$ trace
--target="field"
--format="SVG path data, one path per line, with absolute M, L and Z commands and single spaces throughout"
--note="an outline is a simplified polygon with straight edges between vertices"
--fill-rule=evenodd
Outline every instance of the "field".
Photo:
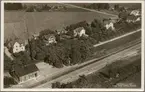
M 5 39 L 7 39 L 11 37 L 16 37 L 20 38 L 25 39 L 27 38 L 26 27 L 27 26 L 30 35 L 31 34 L 39 32 L 44 29 L 48 28 L 53 30 L 60 29 L 64 26 L 68 25 L 82 21 L 86 20 L 87 22 L 91 22 L 94 18 L 101 20 L 104 18 L 108 18 L 110 16 L 102 14 L 101 14 L 94 12 L 61 12 L 31 12 L 31 13 L 20 11 L 14 11 L 8 12 L 8 11 L 4 13 L 4 35 Z
M 138 56 L 128 58 L 120 59 L 122 60 L 113 63 L 105 67 L 94 73 L 87 76 L 83 76 L 83 75 L 77 80 L 71 83 L 66 84 L 64 87 L 65 88 L 71 88 L 69 87 L 76 88 L 111 88 L 112 86 L 118 88 L 119 88 L 120 85 L 122 89 L 123 88 L 126 88 L 127 85 L 129 89 L 130 88 L 138 88 L 140 87 L 140 83 L 141 79 L 140 80 L 141 72 L 140 74 L 141 62 L 140 55 L 136 55 Z M 119 70 L 119 77 L 116 77 L 116 74 Z M 118 86 L 116 86 L 116 82 L 117 84 L 119 83 L 123 83 Z M 109 72 L 110 68 L 112 70 L 113 70 L 109 75 Z M 136 68 L 137 66 L 138 68 L 138 69 Z M 110 79 L 111 78 L 113 79 Z M 135 79 L 136 78 L 138 79 Z

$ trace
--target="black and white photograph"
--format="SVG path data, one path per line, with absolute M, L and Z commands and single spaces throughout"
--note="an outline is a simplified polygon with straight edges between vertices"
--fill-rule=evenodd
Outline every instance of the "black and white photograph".
M 62 91 L 75 91 L 79 90 L 96 91 L 106 91 L 104 90 L 111 91 L 144 91 L 144 1 L 131 0 L 127 1 L 118 1 L 113 0 L 103 1 L 99 0 L 93 1 L 47 1 L 40 1 L 2 1 L 1 4 L 1 76 L 1 90 L 4 91 L 47 91 Z

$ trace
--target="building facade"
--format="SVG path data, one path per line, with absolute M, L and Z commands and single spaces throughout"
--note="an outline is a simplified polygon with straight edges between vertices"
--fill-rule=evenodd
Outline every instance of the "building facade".
M 39 70 L 35 64 L 30 64 L 32 65 L 23 65 L 25 66 L 21 65 L 14 65 L 12 71 L 10 73 L 13 78 L 20 83 L 24 82 L 30 79 L 35 78 L 39 75 Z
M 13 53 L 18 53 L 22 51 L 25 51 L 25 48 L 24 44 L 21 44 L 17 42 L 15 42 L 13 46 Z
M 84 36 L 89 36 L 86 34 L 86 30 L 82 27 L 78 27 L 80 28 L 76 28 L 73 32 L 74 32 L 74 37 L 79 36 L 79 37 Z

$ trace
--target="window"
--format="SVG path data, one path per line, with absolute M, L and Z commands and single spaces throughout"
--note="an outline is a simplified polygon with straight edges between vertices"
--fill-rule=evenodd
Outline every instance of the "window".
M 37 77 L 37 73 L 35 73 L 35 77 Z

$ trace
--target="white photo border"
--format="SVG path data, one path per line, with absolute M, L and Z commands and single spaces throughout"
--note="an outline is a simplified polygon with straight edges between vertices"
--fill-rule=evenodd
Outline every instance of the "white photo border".
M 144 16 L 145 12 L 144 11 L 145 7 L 144 4 L 144 0 L 140 1 L 140 0 L 131 1 L 131 0 L 128 1 L 122 0 L 123 1 L 119 0 L 104 0 L 100 1 L 102 0 L 92 1 L 68 1 L 64 0 L 66 1 L 61 0 L 57 1 L 39 1 L 35 0 L 31 1 L 8 1 L 4 0 L 6 1 L 1 1 L 1 63 L 0 61 L 1 69 L 1 74 L 0 78 L 1 82 L 0 87 L 1 85 L 1 91 L 131 91 L 129 92 L 134 91 L 144 91 L 144 25 L 145 27 L 144 22 Z M 5 89 L 4 86 L 3 82 L 4 66 L 4 53 L 3 55 L 4 51 L 4 3 L 107 3 L 105 2 L 110 3 L 141 3 L 142 16 L 141 31 L 142 29 L 141 33 L 142 31 L 141 38 L 142 36 L 141 41 L 141 88 L 115 88 L 117 89 L 109 88 L 110 89 L 104 88 L 98 88 L 94 89 L 94 88 L 89 89 L 85 88 L 81 89 L 59 89 L 39 88 L 39 89 L 37 88 L 33 89 L 23 88 L 19 89 L 15 88 L 11 88 Z

